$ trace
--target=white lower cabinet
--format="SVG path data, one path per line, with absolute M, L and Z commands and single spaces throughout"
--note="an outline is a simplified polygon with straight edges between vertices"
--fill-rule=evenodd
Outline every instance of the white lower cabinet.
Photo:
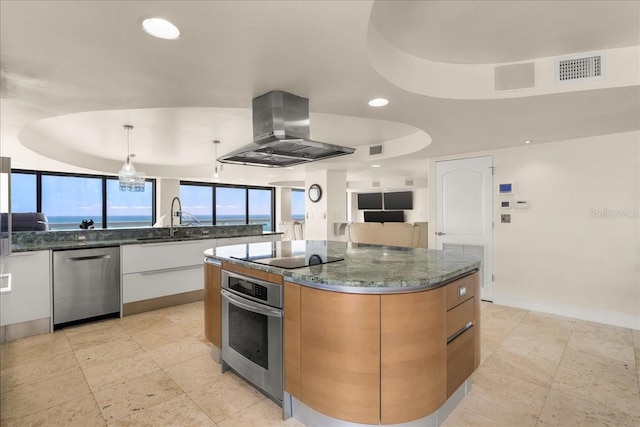
M 2 281 L 7 283 L 10 276 L 11 289 L 0 292 L 0 325 L 4 326 L 51 317 L 51 296 L 50 269 L 51 255 L 49 250 L 44 251 L 24 252 L 16 252 L 7 257 L 0 258 L 1 265 L 0 274 L 5 275 Z
M 121 247 L 122 267 L 122 300 L 123 304 L 203 289 L 203 252 L 215 246 L 215 239 L 184 242 L 153 243 L 130 245 L 125 245 Z

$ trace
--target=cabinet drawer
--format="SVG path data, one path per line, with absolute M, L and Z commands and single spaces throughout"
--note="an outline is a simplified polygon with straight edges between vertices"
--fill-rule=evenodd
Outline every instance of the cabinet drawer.
M 203 240 L 184 242 L 170 242 L 127 245 L 122 246 L 122 273 L 124 274 L 181 267 L 192 265 L 202 265 L 203 259 L 203 252 L 215 246 L 214 239 Z
M 447 345 L 447 398 L 473 373 L 474 367 L 474 339 L 475 327 L 471 327 Z
M 122 276 L 122 301 L 124 304 L 137 301 L 177 294 L 203 289 L 203 264 L 170 270 L 158 270 L 149 272 L 126 274 Z
M 470 322 L 474 323 L 475 305 L 474 298 L 471 298 L 463 303 L 455 307 L 447 312 L 447 334 L 448 340 L 457 332 L 466 326 Z
M 457 280 L 447 285 L 447 310 L 448 310 L 464 302 L 474 296 L 477 280 L 478 282 L 478 273 L 472 274 Z

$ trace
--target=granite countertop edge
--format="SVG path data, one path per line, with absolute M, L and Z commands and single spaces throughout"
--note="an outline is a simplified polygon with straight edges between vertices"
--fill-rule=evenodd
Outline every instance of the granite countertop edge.
M 186 242 L 227 238 L 278 235 L 282 232 L 264 232 L 259 234 L 227 234 L 223 235 L 205 234 L 185 236 L 169 237 L 136 238 L 136 237 L 105 240 L 87 240 L 55 241 L 34 243 L 20 244 L 12 243 L 12 252 L 18 253 L 23 252 L 32 252 L 44 250 L 66 250 L 121 246 L 125 245 L 142 244 L 146 245 L 153 244 Z

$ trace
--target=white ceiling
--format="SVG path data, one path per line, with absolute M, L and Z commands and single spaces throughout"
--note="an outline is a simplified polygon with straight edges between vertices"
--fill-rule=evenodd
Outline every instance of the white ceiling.
M 126 134 L 121 125 L 132 124 L 131 147 L 137 168 L 152 176 L 207 180 L 213 169 L 213 139 L 220 140 L 219 155 L 251 142 L 251 99 L 272 90 L 284 90 L 310 99 L 312 138 L 357 148 L 355 154 L 286 170 L 226 165 L 222 181 L 253 184 L 304 180 L 305 171 L 321 168 L 345 169 L 350 182 L 410 179 L 426 182 L 428 157 L 521 145 L 526 138 L 540 143 L 640 129 L 640 94 L 637 57 L 631 54 L 629 68 L 618 67 L 603 81 L 544 92 L 521 90 L 514 98 L 426 96 L 380 73 L 373 63 L 372 33 L 378 33 L 403 54 L 435 63 L 458 64 L 471 72 L 505 62 L 532 61 L 555 56 L 595 50 L 626 55 L 624 48 L 640 46 L 640 2 L 636 1 L 476 1 L 468 2 L 406 1 L 380 2 L 362 1 L 0 1 L 1 102 L 0 107 L 1 153 L 13 157 L 15 167 L 116 173 L 126 157 Z M 140 29 L 140 20 L 154 15 L 172 20 L 183 32 L 179 41 L 155 40 Z M 423 79 L 433 86 L 461 89 L 458 81 L 426 73 Z M 391 100 L 387 107 L 373 110 L 366 101 L 379 95 Z M 367 158 L 368 144 L 384 143 L 384 156 Z M 387 68 L 401 65 L 389 56 Z M 384 167 L 370 168 L 376 162 Z

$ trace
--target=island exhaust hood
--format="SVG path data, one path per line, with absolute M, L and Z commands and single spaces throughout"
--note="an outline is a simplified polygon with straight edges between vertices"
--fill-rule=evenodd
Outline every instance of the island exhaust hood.
M 310 138 L 308 99 L 281 91 L 272 91 L 254 99 L 252 105 L 254 142 L 218 158 L 219 162 L 270 167 L 287 167 L 353 153 L 356 149 L 312 140 Z

